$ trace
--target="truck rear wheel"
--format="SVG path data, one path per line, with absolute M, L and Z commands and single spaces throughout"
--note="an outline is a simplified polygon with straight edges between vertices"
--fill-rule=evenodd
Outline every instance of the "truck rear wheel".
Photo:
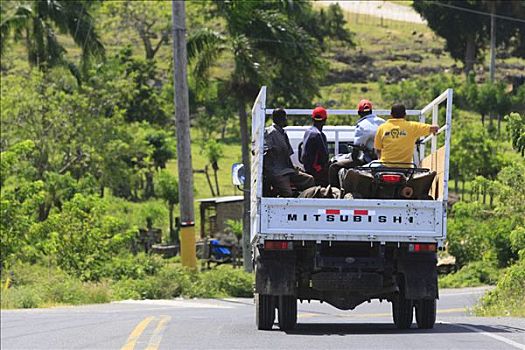
M 419 329 L 430 329 L 434 326 L 436 319 L 436 299 L 422 299 L 417 302 L 415 306 L 416 312 L 416 321 Z
M 297 322 L 297 300 L 295 296 L 283 295 L 285 296 L 279 296 L 278 315 L 278 320 L 280 329 L 284 331 L 293 329 Z
M 258 330 L 271 330 L 275 319 L 275 297 L 271 295 L 260 294 L 256 293 L 255 295 L 256 313 L 256 322 Z
M 412 300 L 404 298 L 401 294 L 397 299 L 392 302 L 393 319 L 394 323 L 398 329 L 406 329 L 410 328 L 413 320 L 413 305 Z

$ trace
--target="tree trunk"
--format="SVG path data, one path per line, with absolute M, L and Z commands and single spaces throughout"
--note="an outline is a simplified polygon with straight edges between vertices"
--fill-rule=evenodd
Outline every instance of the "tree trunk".
M 456 171 L 454 178 L 455 192 L 457 193 L 461 192 L 459 190 L 459 175 Z
M 151 198 L 151 197 L 155 196 L 154 186 L 153 177 L 153 172 L 148 171 L 145 175 L 146 179 L 146 184 L 144 192 L 144 198 L 147 199 Z
M 217 196 L 221 196 L 220 191 L 218 179 L 218 173 L 217 175 L 218 171 L 217 171 L 214 166 L 214 177 L 216 189 Z
M 173 244 L 179 244 L 178 240 L 177 233 L 174 226 L 174 205 L 173 203 L 169 203 L 169 231 L 170 243 Z
M 501 116 L 499 113 L 497 116 L 498 125 L 497 123 L 497 133 L 499 137 L 501 130 Z
M 48 217 L 51 209 L 51 205 L 46 203 L 43 203 L 39 205 L 38 220 L 40 222 L 41 222 L 45 221 Z
M 241 130 L 242 159 L 245 170 L 245 179 L 243 195 L 244 196 L 243 203 L 243 233 L 242 237 L 243 245 L 243 264 L 245 271 L 252 272 L 252 259 L 250 239 L 250 195 L 251 179 L 249 147 L 250 140 L 249 137 L 247 119 L 247 114 L 245 108 L 245 103 L 241 100 L 239 104 L 240 132 Z
M 481 117 L 482 125 L 485 126 L 485 113 L 481 113 Z
M 210 178 L 208 171 L 208 166 L 206 165 L 204 169 L 204 172 L 210 189 L 212 197 L 215 197 L 216 195 L 214 191 L 213 185 Z
M 464 73 L 468 76 L 469 72 L 473 70 L 474 65 L 475 61 L 475 34 L 473 33 L 468 35 L 466 43 L 465 60 Z

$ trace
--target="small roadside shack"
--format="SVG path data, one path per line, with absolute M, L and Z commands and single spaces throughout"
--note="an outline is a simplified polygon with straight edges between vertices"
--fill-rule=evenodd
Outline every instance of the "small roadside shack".
M 197 200 L 200 204 L 200 220 L 201 224 L 200 229 L 200 235 L 201 239 L 208 237 L 213 237 L 215 234 L 224 232 L 227 227 L 226 221 L 231 219 L 234 220 L 242 220 L 243 204 L 243 196 L 225 196 L 223 197 L 218 197 L 202 199 Z
M 200 235 L 201 239 L 197 244 L 197 256 L 205 262 L 210 269 L 210 263 L 224 264 L 222 263 L 230 263 L 237 267 L 239 261 L 238 256 L 240 251 L 235 237 L 233 241 L 227 239 L 227 220 L 242 220 L 243 204 L 243 196 L 226 196 L 224 197 L 218 197 L 202 199 L 197 200 L 200 204 Z

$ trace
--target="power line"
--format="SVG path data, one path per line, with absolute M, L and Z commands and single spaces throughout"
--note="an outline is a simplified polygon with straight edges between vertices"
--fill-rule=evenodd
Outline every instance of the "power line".
M 486 12 L 475 10 L 453 5 L 441 3 L 439 2 L 433 1 L 429 3 L 437 6 L 445 7 L 471 13 L 487 16 L 492 16 L 492 14 L 488 12 Z M 525 23 L 525 19 L 523 19 L 512 17 L 502 15 L 494 14 L 493 17 L 498 18 L 506 20 L 518 22 Z

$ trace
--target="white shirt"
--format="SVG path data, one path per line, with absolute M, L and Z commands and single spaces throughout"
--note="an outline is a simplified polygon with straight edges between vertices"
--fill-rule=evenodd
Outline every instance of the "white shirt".
M 372 150 L 374 146 L 374 141 L 375 135 L 379 126 L 386 121 L 372 113 L 358 120 L 355 133 L 354 140 L 354 145 L 363 146 L 370 150 Z

